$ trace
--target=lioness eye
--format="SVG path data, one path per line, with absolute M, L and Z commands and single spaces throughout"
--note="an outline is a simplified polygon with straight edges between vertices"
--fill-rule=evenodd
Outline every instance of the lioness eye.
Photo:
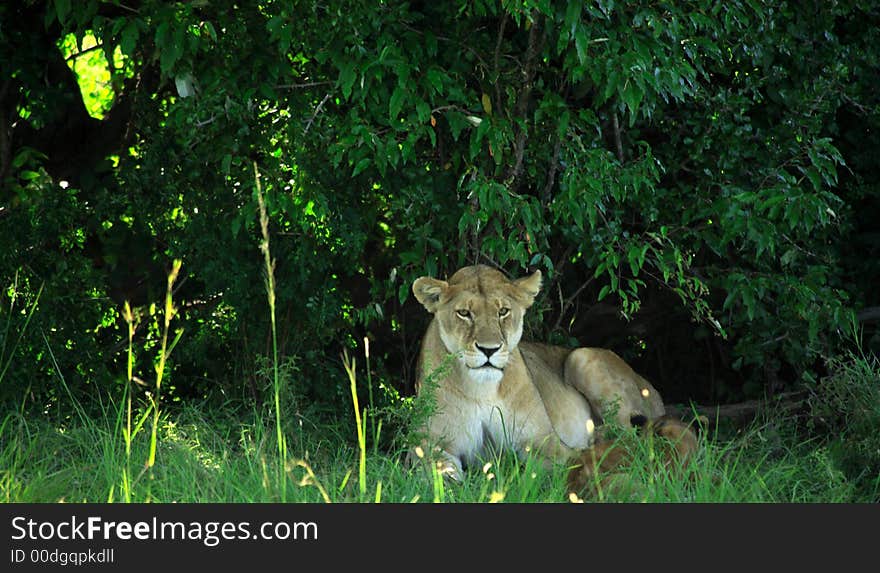
M 470 311 L 466 309 L 461 309 L 463 310 L 458 310 L 456 311 L 458 316 L 464 319 L 468 319 L 472 316 L 471 315 Z
M 503 318 L 509 315 L 510 311 L 508 308 L 501 308 L 499 311 L 499 317 Z

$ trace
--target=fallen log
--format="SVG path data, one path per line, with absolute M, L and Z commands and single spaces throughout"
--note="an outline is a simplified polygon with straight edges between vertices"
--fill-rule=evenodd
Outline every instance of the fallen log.
M 857 313 L 857 318 L 861 323 L 869 322 L 880 321 L 880 307 L 868 307 L 863 309 Z
M 674 404 L 666 405 L 666 413 L 684 419 L 691 419 L 694 415 L 707 417 L 710 428 L 718 420 L 730 421 L 738 425 L 748 422 L 755 418 L 758 413 L 770 410 L 780 414 L 791 414 L 805 409 L 808 392 L 802 391 L 779 394 L 769 399 L 757 400 L 752 400 L 736 403 L 715 405 L 681 404 Z

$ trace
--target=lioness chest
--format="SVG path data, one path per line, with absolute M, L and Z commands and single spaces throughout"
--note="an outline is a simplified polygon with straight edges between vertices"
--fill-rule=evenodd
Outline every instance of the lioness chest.
M 566 444 L 550 417 L 540 391 L 531 378 L 533 365 L 518 352 L 511 359 L 500 381 L 490 382 L 461 377 L 449 392 L 441 392 L 438 398 L 438 412 L 431 422 L 432 435 L 444 436 L 445 448 L 448 452 L 459 457 L 467 464 L 475 463 L 490 448 L 511 449 L 523 456 L 534 448 L 554 458 L 566 454 L 571 446 L 582 448 L 589 436 L 574 437 L 575 444 Z M 569 396 L 573 420 L 581 420 L 577 427 L 584 428 L 583 420 L 589 417 L 589 406 L 581 396 Z M 539 375 L 559 378 L 558 374 L 547 369 Z M 550 381 L 554 386 L 563 387 L 561 379 Z M 572 434 L 563 430 L 562 434 Z

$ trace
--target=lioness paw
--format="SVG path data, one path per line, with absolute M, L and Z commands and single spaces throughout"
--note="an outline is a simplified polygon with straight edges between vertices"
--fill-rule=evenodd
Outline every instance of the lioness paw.
M 456 482 L 461 482 L 463 478 L 463 470 L 458 466 L 456 464 L 446 460 L 436 461 L 437 472 L 442 476 Z

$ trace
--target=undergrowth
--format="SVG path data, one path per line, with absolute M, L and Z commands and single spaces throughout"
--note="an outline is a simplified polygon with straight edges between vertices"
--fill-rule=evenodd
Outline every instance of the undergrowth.
M 176 310 L 171 294 L 181 261 L 176 261 L 169 276 L 154 361 L 155 376 L 143 381 L 133 371 L 134 333 L 141 318 L 126 305 L 123 315 L 128 325 L 127 373 L 123 387 L 99 393 L 86 408 L 68 389 L 65 374 L 56 365 L 56 375 L 67 396 L 66 408 L 47 410 L 37 417 L 24 407 L 25 398 L 0 418 L 0 500 L 7 502 L 537 502 L 598 501 L 569 496 L 565 486 L 569 467 L 563 464 L 547 467 L 532 455 L 523 460 L 502 452 L 491 454 L 467 471 L 461 483 L 446 482 L 430 463 L 407 464 L 407 452 L 418 439 L 416 432 L 434 407 L 429 390 L 418 398 L 402 397 L 388 385 L 372 379 L 367 339 L 361 354 L 340 356 L 350 390 L 351 418 L 328 418 L 313 410 L 298 396 L 298 386 L 315 384 L 278 353 L 275 328 L 274 263 L 269 248 L 268 220 L 255 164 L 256 197 L 259 207 L 267 301 L 272 325 L 272 356 L 254 377 L 263 380 L 273 400 L 246 408 L 236 401 L 219 408 L 209 403 L 162 404 L 163 379 L 168 375 L 167 361 L 182 331 L 171 331 Z M 830 360 L 830 376 L 813 382 L 806 421 L 766 410 L 749 427 L 724 437 L 714 428 L 701 434 L 699 451 L 686 468 L 669 471 L 653 461 L 651 440 L 637 440 L 629 475 L 638 486 L 636 496 L 601 495 L 599 501 L 682 502 L 849 502 L 878 501 L 880 476 L 880 365 L 874 355 L 852 354 Z M 5 343 L 0 348 L 0 384 L 12 354 Z M 35 299 L 25 317 L 32 316 Z
M 361 409 L 363 434 L 361 442 L 350 420 L 325 420 L 289 403 L 281 405 L 289 457 L 280 475 L 274 412 L 184 406 L 160 414 L 155 465 L 137 479 L 150 455 L 151 440 L 148 431 L 135 436 L 128 448 L 122 428 L 126 402 L 106 401 L 97 414 L 60 419 L 32 418 L 19 411 L 7 414 L 0 424 L 0 499 L 6 502 L 94 502 L 117 501 L 187 502 L 526 502 L 569 502 L 565 484 L 568 467 L 561 465 L 547 468 L 534 457 L 518 460 L 512 454 L 496 453 L 469 468 L 460 484 L 434 479 L 428 465 L 406 465 L 406 426 L 399 421 L 393 439 L 383 438 L 381 446 L 373 429 L 381 426 L 367 406 Z M 875 358 L 854 357 L 836 362 L 838 370 L 815 388 L 807 423 L 766 411 L 751 425 L 728 437 L 711 429 L 701 434 L 698 454 L 681 474 L 650 465 L 647 442 L 641 441 L 630 473 L 640 485 L 638 497 L 616 498 L 610 493 L 603 501 L 688 502 L 877 502 L 877 414 L 876 397 L 878 366 Z M 397 405 L 396 417 L 406 420 L 417 414 L 419 404 L 409 401 Z M 135 470 L 126 495 L 123 480 L 127 465 Z

